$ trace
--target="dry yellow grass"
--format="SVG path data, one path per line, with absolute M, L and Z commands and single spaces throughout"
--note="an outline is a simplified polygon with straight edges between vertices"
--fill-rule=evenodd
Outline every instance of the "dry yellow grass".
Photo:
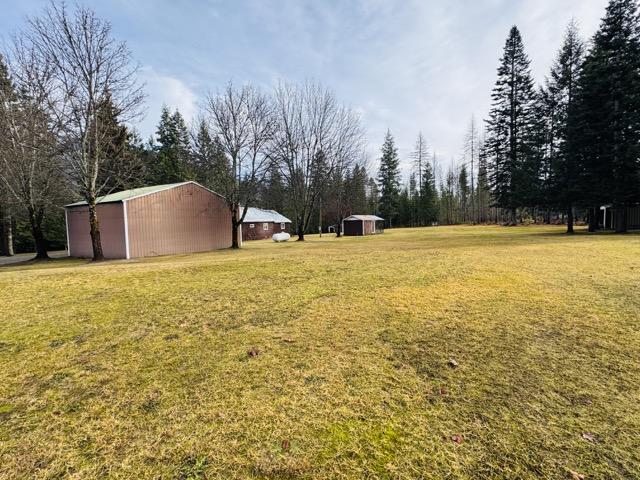
M 456 227 L 389 231 L 379 238 L 312 238 L 304 244 L 249 243 L 242 250 L 95 265 L 75 260 L 0 269 L 0 478 L 176 478 L 180 479 L 309 478 L 469 479 L 482 478 L 571 478 L 573 471 L 589 479 L 640 478 L 640 235 L 564 235 L 556 227 Z

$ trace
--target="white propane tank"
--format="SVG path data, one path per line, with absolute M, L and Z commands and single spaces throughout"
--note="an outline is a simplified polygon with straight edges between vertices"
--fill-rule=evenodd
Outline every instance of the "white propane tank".
M 289 233 L 283 232 L 279 233 L 277 233 L 272 236 L 272 240 L 275 242 L 284 242 L 289 241 L 291 237 Z

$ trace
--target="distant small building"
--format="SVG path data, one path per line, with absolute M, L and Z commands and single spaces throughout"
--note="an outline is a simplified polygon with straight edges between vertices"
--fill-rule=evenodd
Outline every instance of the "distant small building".
M 342 231 L 345 236 L 359 236 L 379 234 L 384 233 L 384 219 L 374 215 L 351 215 L 343 220 L 342 225 Z
M 146 187 L 109 194 L 99 199 L 96 206 L 104 255 L 107 259 L 126 259 L 152 256 L 201 252 L 232 247 L 231 214 L 223 197 L 194 182 L 172 184 Z M 90 234 L 88 206 L 86 202 L 79 202 L 65 206 L 68 247 L 68 255 L 74 257 L 91 257 L 93 253 Z
M 600 207 L 598 223 L 600 228 L 607 230 L 614 230 L 616 227 L 616 210 L 613 205 L 609 204 Z M 627 230 L 636 230 L 640 229 L 640 204 L 627 208 Z
M 283 232 L 290 233 L 291 220 L 285 217 L 274 210 L 267 210 L 251 207 L 249 207 L 245 216 L 242 226 L 242 240 L 258 240 L 271 238 L 274 234 Z

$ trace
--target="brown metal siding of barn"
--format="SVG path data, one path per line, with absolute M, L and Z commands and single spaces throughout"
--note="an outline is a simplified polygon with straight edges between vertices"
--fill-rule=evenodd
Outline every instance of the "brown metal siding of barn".
M 193 183 L 179 186 L 126 201 L 127 220 L 129 235 L 129 248 L 130 258 L 207 251 L 230 247 L 232 243 L 231 226 L 231 216 L 224 199 Z
M 122 203 L 106 203 L 97 205 L 97 214 L 100 227 L 100 234 L 105 258 L 112 259 L 126 258 L 126 249 Z M 68 233 L 69 251 L 70 256 L 92 258 L 93 254 L 90 232 L 88 206 L 79 206 L 78 207 L 68 208 L 66 212 Z

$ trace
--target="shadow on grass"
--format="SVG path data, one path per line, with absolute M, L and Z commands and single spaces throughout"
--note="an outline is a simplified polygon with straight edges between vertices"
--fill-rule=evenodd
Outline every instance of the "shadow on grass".
M 53 268 L 71 266 L 76 266 L 88 263 L 90 263 L 90 261 L 86 259 L 80 259 L 65 257 L 58 257 L 43 259 L 38 259 L 34 257 L 19 261 L 13 261 L 9 263 L 0 263 L 0 272 L 7 271 L 13 271 L 30 270 L 44 268 Z

